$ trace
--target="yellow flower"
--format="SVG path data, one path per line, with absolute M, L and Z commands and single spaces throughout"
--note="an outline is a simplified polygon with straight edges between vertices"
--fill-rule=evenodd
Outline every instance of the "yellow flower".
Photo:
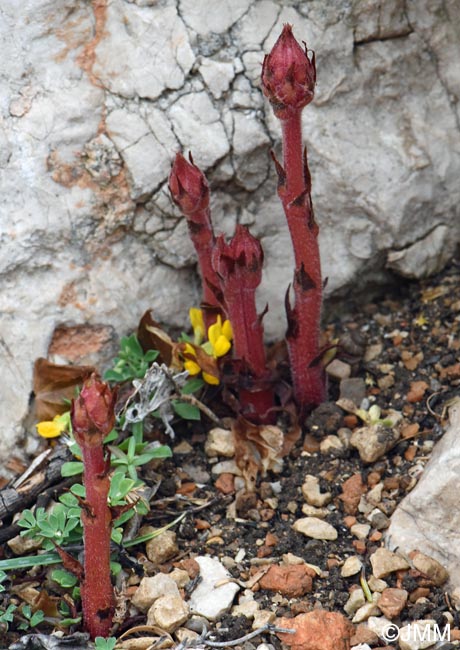
M 43 421 L 37 424 L 36 426 L 38 434 L 45 438 L 54 438 L 60 436 L 64 432 L 69 430 L 70 426 L 70 412 L 68 411 L 63 414 L 55 416 L 52 421 Z
M 202 311 L 193 307 L 189 312 L 190 318 L 194 332 L 194 345 L 186 343 L 183 348 L 183 352 L 186 357 L 184 361 L 184 369 L 188 371 L 190 375 L 195 376 L 201 372 L 205 382 L 212 385 L 218 385 L 219 383 L 217 362 L 215 360 L 225 355 L 231 347 L 231 341 L 233 338 L 233 334 L 230 321 L 226 319 L 223 324 L 220 314 L 217 318 L 216 323 L 208 328 L 208 341 L 200 345 L 204 335 L 204 323 Z M 213 372 L 217 374 L 210 374 Z
M 231 325 L 229 320 L 225 320 L 222 325 L 222 320 L 220 315 L 219 315 L 215 324 L 208 328 L 208 339 L 212 349 L 212 355 L 216 358 L 223 356 L 228 352 L 231 346 L 231 342 L 233 335 Z
M 186 359 L 184 362 L 184 368 L 188 371 L 190 375 L 194 376 L 200 374 L 201 368 L 198 363 L 190 359 Z M 196 353 L 192 345 L 187 343 L 184 348 L 184 352 L 188 354 L 196 357 Z
M 194 341 L 195 345 L 200 345 L 203 340 L 205 333 L 205 328 L 202 309 L 196 308 L 190 308 L 189 312 L 189 316 L 191 324 L 193 329 L 194 335 Z
M 203 371 L 202 374 L 203 380 L 207 383 L 211 385 L 218 385 L 220 382 L 218 378 Z

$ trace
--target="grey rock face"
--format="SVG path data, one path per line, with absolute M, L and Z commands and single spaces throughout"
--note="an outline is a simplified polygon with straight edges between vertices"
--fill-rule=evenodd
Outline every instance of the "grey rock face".
M 304 134 L 308 147 L 323 263 L 329 295 L 363 287 L 367 279 L 382 280 L 391 272 L 414 278 L 440 269 L 460 238 L 458 173 L 460 168 L 459 95 L 460 21 L 455 0 L 349 2 L 242 0 L 218 4 L 210 0 L 119 0 L 92 2 L 37 0 L 25 3 L 3 0 L 0 39 L 5 55 L 0 59 L 0 368 L 0 457 L 6 456 L 24 432 L 34 358 L 46 355 L 56 327 L 68 324 L 109 325 L 121 334 L 132 330 L 145 309 L 152 307 L 158 319 L 183 328 L 189 307 L 199 301 L 194 251 L 186 235 L 186 226 L 167 196 L 166 179 L 175 150 L 190 150 L 211 180 L 215 226 L 231 234 L 236 222 L 248 224 L 263 240 L 267 263 L 259 304 L 271 303 L 265 330 L 271 339 L 284 333 L 283 297 L 292 275 L 291 246 L 276 190 L 276 178 L 267 152 L 280 149 L 280 126 L 260 93 L 259 76 L 264 53 L 269 51 L 285 22 L 292 22 L 296 36 L 317 51 L 318 83 L 315 102 L 304 111 Z
M 449 575 L 449 588 L 460 588 L 460 514 L 457 506 L 458 500 L 458 479 L 460 472 L 460 399 L 454 404 L 449 410 L 450 426 L 442 438 L 436 445 L 419 482 L 400 504 L 391 517 L 391 523 L 386 536 L 386 545 L 390 548 L 398 548 L 398 552 L 408 556 L 413 551 L 420 551 L 414 563 L 421 567 L 421 553 L 439 562 Z M 424 571 L 429 571 L 424 563 Z

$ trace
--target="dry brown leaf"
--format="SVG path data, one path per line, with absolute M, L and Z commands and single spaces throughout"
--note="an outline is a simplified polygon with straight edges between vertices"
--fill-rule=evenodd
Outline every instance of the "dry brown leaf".
M 171 635 L 160 628 L 156 626 L 148 625 L 140 625 L 132 627 L 124 632 L 118 639 L 116 646 L 116 650 L 144 650 L 166 648 L 170 647 L 175 644 Z M 138 638 L 129 639 L 128 637 L 133 634 L 137 634 L 139 633 L 145 633 L 151 635 Z
M 254 491 L 259 470 L 264 477 L 269 470 L 276 472 L 281 471 L 282 465 L 283 433 L 276 425 L 256 425 L 239 416 L 232 426 L 235 443 L 235 461 L 241 471 L 246 483 L 247 491 Z
M 173 358 L 173 351 L 174 343 L 167 333 L 163 330 L 158 322 L 153 318 L 151 310 L 147 310 L 140 320 L 137 332 L 137 337 L 144 351 L 153 350 L 158 350 L 159 354 L 158 363 L 165 363 L 169 368 Z
M 82 385 L 83 381 L 93 372 L 96 370 L 93 366 L 82 366 L 60 365 L 49 362 L 46 358 L 38 358 L 34 365 L 33 386 L 33 390 L 35 394 L 35 411 L 37 420 L 51 420 L 55 416 L 69 410 L 69 405 L 65 400 L 70 401 L 75 395 L 75 388 Z

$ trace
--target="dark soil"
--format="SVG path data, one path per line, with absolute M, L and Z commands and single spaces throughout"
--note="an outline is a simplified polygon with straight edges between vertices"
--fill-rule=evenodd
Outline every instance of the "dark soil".
M 340 566 L 348 556 L 361 556 L 368 578 L 372 573 L 369 557 L 382 543 L 382 531 L 371 530 L 367 538 L 360 543 L 349 531 L 341 497 L 343 483 L 352 475 L 361 474 L 364 484 L 371 487 L 380 481 L 384 481 L 381 508 L 388 517 L 414 483 L 411 468 L 428 460 L 432 446 L 443 433 L 444 406 L 458 391 L 460 380 L 460 262 L 458 258 L 438 276 L 419 282 L 400 283 L 399 290 L 365 305 L 349 305 L 349 314 L 328 323 L 329 336 L 340 339 L 339 357 L 353 367 L 353 375 L 364 380 L 369 405 L 378 404 L 384 415 L 388 409 L 400 410 L 407 422 L 408 435 L 375 463 L 364 466 L 356 450 L 348 448 L 338 458 L 315 451 L 315 442 L 341 429 L 361 426 L 359 420 L 334 406 L 340 392 L 339 381 L 330 381 L 330 402 L 309 416 L 303 428 L 303 435 L 308 434 L 306 441 L 300 439 L 285 459 L 282 474 L 259 477 L 256 493 L 245 503 L 239 500 L 236 519 L 227 518 L 228 510 L 235 498 L 234 494 L 224 495 L 216 489 L 209 460 L 204 452 L 206 426 L 194 424 L 179 432 L 173 446 L 178 449 L 173 458 L 145 474 L 145 480 L 153 483 L 159 476 L 161 482 L 145 522 L 158 526 L 168 523 L 184 509 L 206 504 L 200 511 L 186 517 L 176 528 L 180 556 L 161 568 L 166 572 L 174 562 L 203 554 L 233 558 L 240 552 L 241 560 L 229 564 L 233 578 L 246 581 L 266 562 L 279 563 L 285 553 L 291 553 L 320 568 L 322 576 L 315 578 L 312 592 L 300 598 L 286 598 L 264 590 L 255 591 L 255 597 L 264 609 L 271 609 L 278 616 L 292 616 L 318 607 L 341 612 L 353 585 L 359 585 L 359 575 L 345 579 L 340 576 Z M 309 540 L 292 529 L 292 523 L 302 516 L 303 499 L 301 487 L 306 474 L 321 477 L 322 488 L 333 492 L 332 508 L 326 520 L 339 532 L 337 541 Z M 401 615 L 402 622 L 429 617 L 442 624 L 447 607 L 444 590 L 430 585 L 430 594 L 424 602 L 409 603 Z M 215 626 L 217 639 L 237 638 L 250 631 L 252 622 L 243 616 L 233 617 L 229 614 Z M 421 585 L 417 578 L 393 574 L 385 580 L 391 586 L 401 586 L 411 592 Z M 144 548 L 136 548 L 128 554 L 140 572 L 146 567 Z M 422 397 L 414 402 L 410 395 L 413 382 L 422 382 L 427 385 Z M 13 626 L 4 635 L 3 648 L 21 635 Z M 381 348 L 374 358 L 364 362 L 363 351 L 377 345 Z M 6 544 L 0 553 L 3 558 L 13 555 Z M 267 545 L 267 532 L 276 537 L 275 545 Z M 16 582 L 26 580 L 25 573 L 15 572 Z M 11 594 L 3 593 L 0 598 L 4 600 L 4 609 L 10 600 Z M 368 523 L 364 516 L 355 512 L 357 523 Z M 134 623 L 129 618 L 117 633 Z M 270 636 L 270 642 L 280 647 L 280 642 Z M 35 571 L 38 582 L 45 572 Z

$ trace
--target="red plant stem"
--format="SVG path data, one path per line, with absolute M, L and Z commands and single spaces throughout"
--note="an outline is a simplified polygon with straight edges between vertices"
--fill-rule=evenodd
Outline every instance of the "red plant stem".
M 319 351 L 320 326 L 322 299 L 322 284 L 320 258 L 317 235 L 318 230 L 314 220 L 311 202 L 307 161 L 303 157 L 302 142 L 301 109 L 294 112 L 290 118 L 282 121 L 283 147 L 283 158 L 285 178 L 285 186 L 279 190 L 287 220 L 293 245 L 295 260 L 294 294 L 295 298 L 294 308 L 288 316 L 289 325 L 287 335 L 287 339 L 295 397 L 301 407 L 309 407 L 319 405 L 325 398 L 325 379 Z
M 84 578 L 81 590 L 84 620 L 85 627 L 93 640 L 97 636 L 107 637 L 110 633 L 115 603 L 110 573 L 110 559 L 111 513 L 107 502 L 110 483 L 104 456 L 104 448 L 102 442 L 98 444 L 83 444 L 82 449 L 84 468 L 84 483 L 86 492 L 85 505 L 82 510 L 82 519 L 84 531 Z
M 173 201 L 178 205 L 188 224 L 189 232 L 197 254 L 203 289 L 203 313 L 206 329 L 214 324 L 218 315 L 223 315 L 220 300 L 221 296 L 217 295 L 219 286 L 219 280 L 212 265 L 211 260 L 215 240 L 210 213 L 210 193 L 208 183 L 204 174 L 194 163 L 190 153 L 188 162 L 181 153 L 177 153 L 171 171 L 169 179 L 169 188 Z
M 281 121 L 283 142 L 283 158 L 284 168 L 286 175 L 286 202 L 288 203 L 304 191 L 305 187 L 305 181 L 303 171 L 303 162 L 302 153 L 303 149 L 302 142 L 301 110 L 294 112 L 290 118 Z
M 263 327 L 256 308 L 255 297 L 255 288 L 246 289 L 238 282 L 229 282 L 224 289 L 228 314 L 234 334 L 233 344 L 235 357 L 244 361 L 254 381 L 255 389 L 252 390 L 241 388 L 239 394 L 243 408 L 243 414 L 250 419 L 263 423 L 272 422 L 273 414 L 267 412 L 273 407 L 273 394 L 271 389 L 260 386 L 267 378 L 267 372 L 263 334 Z
M 218 314 L 222 314 L 222 309 L 210 284 L 215 287 L 219 287 L 219 280 L 211 262 L 215 239 L 210 217 L 210 210 L 207 208 L 198 212 L 196 216 L 196 220 L 187 220 L 190 235 L 197 254 L 199 267 L 202 280 L 203 298 L 204 307 L 203 314 L 206 330 L 216 322 L 216 318 Z

